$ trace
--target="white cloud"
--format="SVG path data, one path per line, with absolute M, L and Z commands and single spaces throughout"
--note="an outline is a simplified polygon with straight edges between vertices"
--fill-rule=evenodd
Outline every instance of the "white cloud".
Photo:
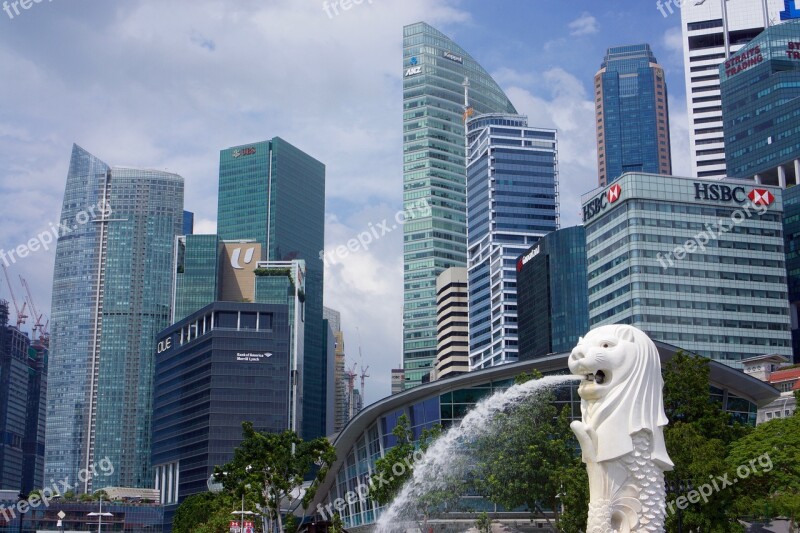
M 584 12 L 576 19 L 569 23 L 568 27 L 572 36 L 583 36 L 595 34 L 599 32 L 599 27 L 597 19 L 588 12 Z

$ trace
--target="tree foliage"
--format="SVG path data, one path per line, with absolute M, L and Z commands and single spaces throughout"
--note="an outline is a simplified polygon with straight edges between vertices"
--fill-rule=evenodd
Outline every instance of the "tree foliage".
M 478 491 L 491 501 L 508 509 L 527 507 L 533 515 L 545 518 L 560 532 L 576 532 L 585 528 L 588 500 L 588 482 L 585 470 L 576 451 L 577 445 L 570 429 L 568 407 L 559 412 L 554 404 L 555 397 L 552 392 L 543 392 L 528 399 L 515 408 L 494 417 L 489 432 L 475 442 L 476 469 L 474 478 Z M 518 383 L 541 378 L 541 373 L 535 372 L 518 377 Z M 550 521 L 551 512 L 555 519 Z
M 173 519 L 173 533 L 215 533 L 228 530 L 229 522 L 235 518 L 230 512 L 241 504 L 235 502 L 233 496 L 225 492 L 217 494 L 206 492 L 187 497 L 178 508 Z
M 730 444 L 748 432 L 750 428 L 734 422 L 730 414 L 722 410 L 720 403 L 712 398 L 709 383 L 710 369 L 709 360 L 679 352 L 663 367 L 665 412 L 670 421 L 664 432 L 667 449 L 675 466 L 674 470 L 665 474 L 668 486 L 683 487 L 683 491 L 677 490 L 667 493 L 667 531 L 676 531 L 678 518 L 676 499 L 714 480 L 718 476 L 725 476 L 729 469 L 725 460 Z M 735 496 L 734 491 L 716 490 L 708 498 L 708 502 L 701 500 L 696 503 L 688 503 L 688 507 L 682 511 L 684 529 L 723 533 L 742 530 L 732 509 Z
M 313 497 L 318 486 L 324 478 L 336 457 L 335 449 L 326 438 L 320 438 L 306 442 L 291 430 L 276 434 L 256 431 L 251 422 L 243 422 L 243 441 L 235 451 L 233 461 L 215 469 L 215 477 L 222 481 L 225 491 L 237 497 L 250 490 L 256 503 L 266 510 L 269 519 L 276 522 L 280 530 L 284 530 L 280 507 L 294 509 L 301 504 L 305 507 Z M 306 476 L 311 474 L 316 469 L 316 473 L 309 488 L 301 495 L 300 489 Z

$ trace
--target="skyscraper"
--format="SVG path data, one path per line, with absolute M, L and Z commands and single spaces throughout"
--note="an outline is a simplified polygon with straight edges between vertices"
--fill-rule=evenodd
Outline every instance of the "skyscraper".
M 525 116 L 492 114 L 474 117 L 467 123 L 468 159 L 467 176 L 469 288 L 469 344 L 470 370 L 518 361 L 518 348 L 516 259 L 543 236 L 559 228 L 558 196 L 557 131 L 529 127 Z
M 308 439 L 325 435 L 326 427 L 327 365 L 323 329 L 323 263 L 319 254 L 324 248 L 325 168 L 323 164 L 279 137 L 270 140 L 221 150 L 220 157 L 218 215 L 218 235 L 222 241 L 252 240 L 260 244 L 260 257 L 249 260 L 276 261 L 305 260 L 307 271 L 305 301 L 304 409 L 302 435 Z M 245 255 L 238 258 L 242 265 L 249 258 Z
M 800 19 L 768 28 L 720 66 L 721 90 L 728 175 L 732 178 L 747 179 L 763 184 L 777 185 L 783 188 L 800 183 L 800 141 L 795 133 L 800 123 L 800 49 L 796 45 L 800 40 Z
M 31 339 L 17 328 L 9 325 L 9 303 L 0 299 L 0 434 L 4 436 L 0 442 L 0 490 L 17 491 L 26 495 L 33 489 L 43 487 L 43 450 L 45 430 L 45 414 L 44 407 L 47 382 L 47 344 Z
M 775 23 L 784 18 L 781 12 L 785 9 L 785 0 L 738 0 L 734 1 L 708 0 L 700 2 L 682 2 L 681 11 L 685 76 L 690 135 L 692 176 L 722 179 L 727 174 L 720 91 L 719 65 L 762 31 L 768 23 Z
M 667 88 L 663 69 L 658 63 L 648 44 L 640 44 L 609 48 L 600 69 L 595 77 L 595 87 L 599 185 L 603 187 L 626 172 L 643 172 L 668 175 L 672 173 Z
M 335 338 L 334 368 L 333 383 L 334 390 L 333 417 L 333 432 L 340 432 L 349 419 L 347 411 L 347 383 L 345 375 L 345 349 L 344 336 L 341 326 L 341 312 L 324 306 L 323 313 L 323 317 L 327 320 Z
M 79 480 L 79 474 L 106 458 L 115 466 L 114 474 L 93 479 L 85 474 L 80 477 L 79 491 L 92 491 L 107 486 L 147 487 L 151 485 L 150 452 L 154 345 L 157 333 L 169 324 L 174 242 L 182 230 L 184 178 L 167 172 L 120 167 L 112 168 L 76 145 L 72 152 L 61 216 L 64 225 L 57 244 L 53 290 L 49 387 L 47 398 L 46 478 Z
M 432 381 L 468 372 L 469 368 L 469 326 L 468 313 L 469 309 L 468 278 L 468 272 L 466 268 L 460 267 L 453 267 L 446 270 L 437 277 L 437 358 L 435 368 L 432 372 Z
M 517 290 L 519 345 L 519 360 L 528 360 L 540 358 L 549 354 L 570 352 L 589 328 L 588 292 L 586 254 L 586 234 L 583 226 L 576 226 L 549 233 L 517 260 Z
M 492 77 L 462 48 L 442 33 L 426 23 L 421 22 L 404 27 L 403 60 L 404 206 L 407 211 L 414 211 L 424 201 L 431 207 L 430 216 L 416 218 L 404 225 L 404 335 L 403 362 L 407 387 L 418 385 L 431 369 L 436 357 L 436 277 L 449 266 L 465 267 L 467 263 L 466 238 L 466 178 L 464 80 L 468 78 L 470 86 L 470 103 L 476 113 L 516 113 L 515 108 Z

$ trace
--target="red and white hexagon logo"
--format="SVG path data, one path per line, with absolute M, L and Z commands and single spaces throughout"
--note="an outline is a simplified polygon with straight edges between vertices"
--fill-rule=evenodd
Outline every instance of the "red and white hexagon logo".
M 608 203 L 613 203 L 617 201 L 621 195 L 622 190 L 620 184 L 614 184 L 607 192 L 607 199 Z
M 748 195 L 749 199 L 751 200 L 754 205 L 759 205 L 768 206 L 772 204 L 775 200 L 774 196 L 769 190 L 763 189 L 753 189 Z

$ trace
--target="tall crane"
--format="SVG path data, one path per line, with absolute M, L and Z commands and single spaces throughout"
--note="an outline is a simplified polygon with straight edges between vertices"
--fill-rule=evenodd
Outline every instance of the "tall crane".
M 361 372 L 360 376 L 361 380 L 361 390 L 362 398 L 364 398 L 364 403 L 366 406 L 365 393 L 365 378 L 366 378 L 371 376 L 366 372 L 369 370 L 369 366 L 365 367 L 361 366 Z
M 362 398 L 365 403 L 365 378 L 370 377 L 370 375 L 366 373 L 369 369 L 369 365 L 365 368 L 363 365 L 363 356 L 361 346 L 361 342 L 360 331 L 357 326 L 358 342 L 359 358 L 361 366 L 361 375 L 360 373 L 361 381 L 361 388 L 360 390 Z
M 45 325 L 42 321 L 44 315 L 39 313 L 35 305 L 28 282 L 20 275 L 19 277 L 21 284 L 25 290 L 26 294 L 26 303 L 28 304 L 28 308 L 33 312 L 34 325 L 32 326 L 33 340 L 38 342 L 41 344 L 46 344 L 48 340 L 47 325 L 49 321 Z
M 3 265 L 3 269 L 9 290 L 16 313 L 17 317 L 16 326 L 19 330 L 24 323 L 25 325 L 25 319 L 29 317 L 26 314 L 27 302 L 24 302 L 22 308 L 19 307 L 13 290 L 8 272 L 6 265 Z
M 344 373 L 348 383 L 347 406 L 347 416 L 348 420 L 355 416 L 353 401 L 354 397 L 354 386 L 355 380 L 358 375 L 356 371 L 358 366 L 354 364 L 351 370 L 346 370 Z

